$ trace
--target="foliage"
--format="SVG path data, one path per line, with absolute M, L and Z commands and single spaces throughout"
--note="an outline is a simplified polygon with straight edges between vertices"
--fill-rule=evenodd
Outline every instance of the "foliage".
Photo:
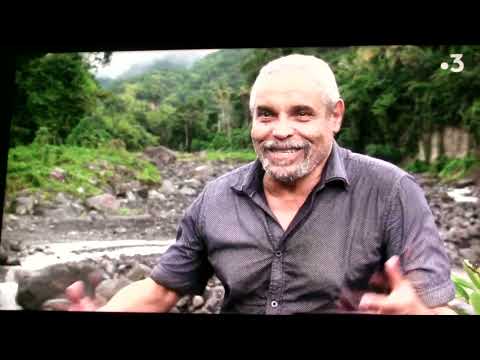
M 80 197 L 86 197 L 102 193 L 121 173 L 122 175 L 121 181 L 137 180 L 147 184 L 158 183 L 162 180 L 156 167 L 138 156 L 118 147 L 104 146 L 94 149 L 81 147 L 60 145 L 43 145 L 33 144 L 28 146 L 19 146 L 10 150 L 8 157 L 7 184 L 7 193 L 12 197 L 19 191 L 32 191 L 63 192 L 73 194 Z M 55 168 L 60 168 L 66 171 L 65 181 L 54 180 L 50 175 Z M 78 190 L 83 187 L 83 192 Z
M 62 143 L 81 118 L 94 110 L 97 104 L 98 85 L 89 71 L 90 67 L 81 55 L 76 53 L 67 54 L 45 54 L 19 63 L 16 74 L 16 100 L 14 112 L 14 117 L 12 121 L 11 142 L 12 146 L 31 143 L 37 130 L 41 127 L 47 128 L 51 134 L 53 143 Z
M 439 177 L 442 182 L 452 182 L 467 176 L 476 169 L 480 168 L 480 159 L 472 155 L 468 155 L 462 158 L 448 158 L 444 156 L 441 156 L 431 164 L 418 160 L 416 160 L 405 167 L 407 171 L 414 173 L 429 173 Z
M 452 275 L 452 280 L 454 283 L 456 291 L 456 296 L 461 299 L 462 299 L 472 306 L 476 314 L 480 316 L 480 267 L 472 265 L 468 260 L 464 260 L 463 267 L 469 278 L 469 280 L 464 279 L 454 275 Z

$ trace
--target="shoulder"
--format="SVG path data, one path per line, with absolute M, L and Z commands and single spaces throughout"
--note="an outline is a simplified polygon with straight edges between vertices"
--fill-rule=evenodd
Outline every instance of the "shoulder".
M 393 190 L 406 182 L 415 183 L 415 179 L 413 175 L 391 163 L 374 157 L 353 152 L 347 149 L 342 149 L 342 155 L 346 171 L 352 182 L 378 187 L 385 188 L 385 190 Z
M 233 194 L 233 189 L 237 188 L 240 189 L 242 185 L 247 179 L 247 177 L 252 173 L 255 162 L 253 161 L 249 163 L 239 167 L 224 174 L 210 181 L 206 184 L 204 189 L 205 197 L 209 199 L 217 197 L 223 197 L 227 195 Z

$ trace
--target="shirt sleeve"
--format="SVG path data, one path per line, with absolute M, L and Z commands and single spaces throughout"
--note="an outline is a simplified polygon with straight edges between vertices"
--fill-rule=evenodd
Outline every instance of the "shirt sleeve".
M 213 275 L 213 270 L 208 260 L 205 243 L 199 231 L 199 226 L 200 214 L 204 199 L 205 189 L 186 210 L 181 220 L 177 229 L 176 240 L 160 258 L 153 270 L 150 276 L 155 282 L 182 295 L 189 294 L 202 294 L 209 278 Z
M 445 305 L 455 297 L 455 291 L 450 272 L 450 261 L 443 243 L 440 237 L 433 215 L 421 188 L 410 175 L 406 175 L 401 178 L 393 189 L 389 204 L 390 204 L 386 219 L 387 256 L 400 255 L 401 266 L 406 277 L 411 281 L 419 296 L 427 306 L 432 307 Z

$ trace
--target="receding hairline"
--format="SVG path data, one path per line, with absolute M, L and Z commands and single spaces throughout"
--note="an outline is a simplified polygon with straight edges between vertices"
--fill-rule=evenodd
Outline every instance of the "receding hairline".
M 304 72 L 308 74 L 314 82 L 318 84 L 320 92 L 325 98 L 327 105 L 331 105 L 337 102 L 340 98 L 340 96 L 334 74 L 329 65 L 323 60 L 311 55 L 292 54 L 271 61 L 262 67 L 251 89 L 249 105 L 250 111 L 253 112 L 255 103 L 256 94 L 256 90 L 260 83 L 264 81 L 268 81 L 268 77 L 275 73 L 294 70 Z

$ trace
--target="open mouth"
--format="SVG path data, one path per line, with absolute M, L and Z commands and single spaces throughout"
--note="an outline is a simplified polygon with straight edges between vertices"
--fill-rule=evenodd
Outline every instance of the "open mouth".
M 277 153 L 295 153 L 301 150 L 300 148 L 294 148 L 290 149 L 269 149 L 268 151 L 274 152 Z
M 290 148 L 274 148 L 266 149 L 266 155 L 272 161 L 278 165 L 287 165 L 297 161 L 301 158 L 301 154 L 303 153 L 303 148 L 299 147 Z

